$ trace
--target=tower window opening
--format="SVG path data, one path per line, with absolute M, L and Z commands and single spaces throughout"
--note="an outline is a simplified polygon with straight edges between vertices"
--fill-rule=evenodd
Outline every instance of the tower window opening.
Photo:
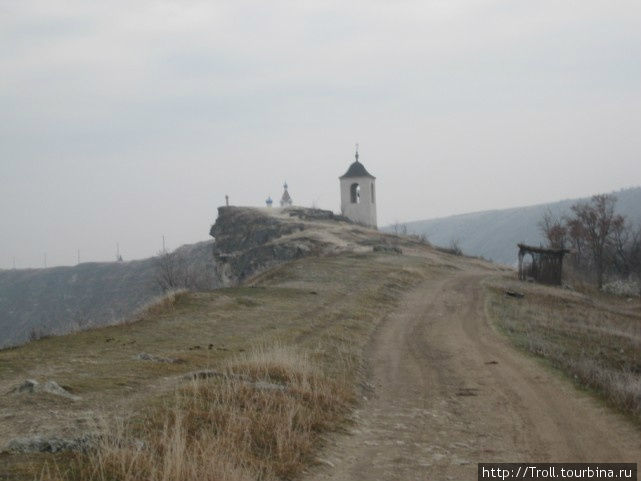
M 353 183 L 350 188 L 351 199 L 351 203 L 355 203 L 356 204 L 360 203 L 360 187 L 358 183 Z

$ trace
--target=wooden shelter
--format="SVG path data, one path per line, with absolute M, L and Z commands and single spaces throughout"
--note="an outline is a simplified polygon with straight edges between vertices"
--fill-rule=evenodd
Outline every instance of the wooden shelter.
M 518 258 L 518 272 L 520 280 L 526 280 L 531 277 L 538 282 L 554 285 L 561 285 L 562 281 L 562 268 L 563 258 L 569 251 L 565 249 L 551 249 L 547 248 L 530 246 L 523 244 L 518 244 L 519 249 Z M 530 255 L 532 259 L 531 264 L 525 264 L 524 259 L 526 255 Z

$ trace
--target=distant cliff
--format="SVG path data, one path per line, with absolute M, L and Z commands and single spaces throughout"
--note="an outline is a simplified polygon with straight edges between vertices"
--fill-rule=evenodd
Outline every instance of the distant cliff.
M 157 267 L 154 258 L 128 262 L 84 263 L 71 267 L 60 267 L 41 269 L 0 270 L 0 347 L 22 343 L 31 337 L 69 332 L 70 330 L 119 322 L 132 316 L 139 309 L 163 293 L 157 281 Z M 181 247 L 176 251 L 188 266 L 210 279 L 209 288 L 217 287 L 219 283 L 215 275 L 211 240 Z
M 570 213 L 570 206 L 579 201 L 588 199 L 572 199 L 551 203 L 531 206 L 471 213 L 442 218 L 409 222 L 405 224 L 409 233 L 426 235 L 432 244 L 446 247 L 455 239 L 466 254 L 484 257 L 500 263 L 511 265 L 516 262 L 516 244 L 520 242 L 537 245 L 545 242 L 540 232 L 538 224 L 548 209 L 556 216 L 562 216 Z M 641 187 L 619 191 L 614 193 L 618 200 L 616 210 L 638 226 L 641 222 Z M 387 226 L 382 230 L 393 233 L 394 226 Z

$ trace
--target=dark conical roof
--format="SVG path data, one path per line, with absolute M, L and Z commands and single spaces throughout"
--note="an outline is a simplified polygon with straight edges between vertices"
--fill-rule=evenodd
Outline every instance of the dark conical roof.
M 351 164 L 346 173 L 339 178 L 360 177 L 365 177 L 376 178 L 368 172 L 365 168 L 363 164 L 357 160 Z

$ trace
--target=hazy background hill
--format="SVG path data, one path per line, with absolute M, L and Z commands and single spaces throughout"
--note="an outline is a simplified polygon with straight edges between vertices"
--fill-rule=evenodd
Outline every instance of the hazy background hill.
M 157 280 L 157 267 L 154 258 L 124 262 L 96 263 L 82 263 L 76 266 L 37 269 L 0 270 L 0 348 L 26 341 L 32 335 L 60 334 L 76 327 L 82 328 L 119 322 L 132 316 L 136 311 L 162 293 Z M 211 273 L 212 288 L 216 286 L 212 248 L 213 240 L 180 247 L 177 251 L 189 266 Z
M 545 242 L 537 226 L 548 208 L 555 216 L 562 216 L 570 213 L 570 206 L 579 201 L 587 199 L 570 199 L 552 203 L 498 210 L 485 211 L 434 219 L 406 222 L 408 233 L 426 235 L 433 245 L 448 246 L 453 240 L 457 240 L 464 253 L 484 257 L 503 264 L 513 265 L 516 261 L 516 244 L 520 242 L 536 245 Z M 641 224 L 641 186 L 615 192 L 618 212 L 637 225 Z M 388 226 L 382 229 L 390 233 L 394 230 L 394 226 Z

